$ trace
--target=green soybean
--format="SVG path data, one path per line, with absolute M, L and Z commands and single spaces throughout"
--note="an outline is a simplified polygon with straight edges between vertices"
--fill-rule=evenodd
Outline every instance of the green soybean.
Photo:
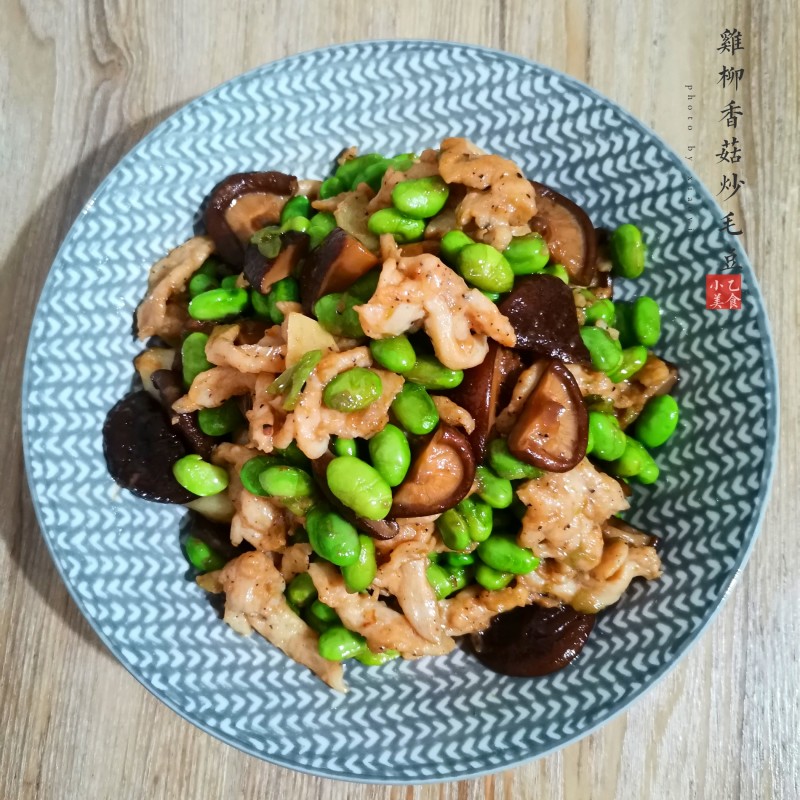
M 314 306 L 314 314 L 322 327 L 335 336 L 343 336 L 351 338 L 362 338 L 364 334 L 358 315 L 354 308 L 362 302 L 348 293 L 334 293 L 322 296 Z
M 614 303 L 609 299 L 602 299 L 594 302 L 584 310 L 586 324 L 592 324 L 601 320 L 611 327 L 615 326 L 616 318 L 616 312 Z
M 470 573 L 467 568 L 461 567 L 445 567 L 438 564 L 430 564 L 426 570 L 426 576 L 429 583 L 433 589 L 436 597 L 439 600 L 443 599 L 454 592 L 459 590 L 467 585 L 469 581 Z
M 341 456 L 355 456 L 359 453 L 355 439 L 349 438 L 336 437 L 333 442 L 332 449 L 335 454 Z
M 413 347 L 405 334 L 384 339 L 374 339 L 370 341 L 370 349 L 372 356 L 376 362 L 386 369 L 402 375 L 414 366 L 417 358 Z
M 384 175 L 390 164 L 389 159 L 383 159 L 368 166 L 356 175 L 352 184 L 353 190 L 362 183 L 366 183 L 374 192 L 378 192 L 380 188 Z
M 595 369 L 607 373 L 613 372 L 620 365 L 622 358 L 622 348 L 619 342 L 615 340 L 603 329 L 592 326 L 580 328 L 580 335 L 590 354 L 592 364 Z
M 280 459 L 273 456 L 262 455 L 251 458 L 242 466 L 239 476 L 243 487 L 250 493 L 260 496 L 267 496 L 259 480 L 259 476 L 266 468 L 280 464 Z
M 461 250 L 457 259 L 457 270 L 467 282 L 482 290 L 501 293 L 510 291 L 514 283 L 514 274 L 508 263 L 500 252 L 490 245 L 482 243 L 476 243 L 468 245 Z
M 355 367 L 339 374 L 326 385 L 323 391 L 323 402 L 327 407 L 342 412 L 353 412 L 365 409 L 381 396 L 383 390 L 380 376 L 372 370 L 360 367 Z
M 503 253 L 514 274 L 518 276 L 541 272 L 547 264 L 550 256 L 547 244 L 541 235 L 537 233 L 533 233 L 519 237 L 514 237 Z
M 445 511 L 436 521 L 436 527 L 446 547 L 451 550 L 460 551 L 466 550 L 472 544 L 472 540 L 469 528 L 465 519 L 456 509 L 452 508 Z
M 369 440 L 368 446 L 372 464 L 378 472 L 391 487 L 398 486 L 404 479 L 410 466 L 411 458 L 411 449 L 407 438 L 401 429 L 390 423 Z
M 484 290 L 480 290 L 482 294 L 489 299 L 494 303 L 497 303 L 500 299 L 502 295 L 498 292 L 489 292 Z
M 358 560 L 360 549 L 359 535 L 355 527 L 342 517 L 334 512 L 316 506 L 306 514 L 306 527 L 312 549 L 319 556 L 338 566 L 343 567 L 353 564 Z
M 333 459 L 328 465 L 326 472 L 328 487 L 337 499 L 360 516 L 374 520 L 383 519 L 388 514 L 392 504 L 391 488 L 374 467 L 356 457 L 342 456 Z
M 197 537 L 188 536 L 184 544 L 186 556 L 194 568 L 203 573 L 218 570 L 225 566 L 226 560 L 205 542 Z
M 417 384 L 405 383 L 400 391 L 392 402 L 391 409 L 399 424 L 407 431 L 412 434 L 421 435 L 429 433 L 435 429 L 439 422 L 439 415 L 435 404 L 425 389 Z
M 462 370 L 455 370 L 445 367 L 434 355 L 419 355 L 413 367 L 406 371 L 404 376 L 407 381 L 420 385 L 429 390 L 443 390 L 455 388 L 463 381 L 464 374 Z
M 319 197 L 322 199 L 327 199 L 335 196 L 346 190 L 342 181 L 338 178 L 334 176 L 323 181 L 319 190 Z
M 251 289 L 250 294 L 250 301 L 253 312 L 256 318 L 264 321 L 271 322 L 271 306 L 268 299 L 269 294 L 263 294 L 255 289 Z
M 656 481 L 660 472 L 652 457 L 641 443 L 629 436 L 626 436 L 626 447 L 621 457 L 610 463 L 609 468 L 612 473 L 623 478 L 637 478 L 640 482 L 648 484 Z
M 376 235 L 389 234 L 393 235 L 396 241 L 401 244 L 417 241 L 423 237 L 425 226 L 424 220 L 412 218 L 393 208 L 386 208 L 377 211 L 369 217 L 368 224 L 369 231 Z
M 203 273 L 196 273 L 190 280 L 188 286 L 190 298 L 194 298 L 198 295 L 215 288 L 218 288 L 220 284 L 215 278 Z
M 625 449 L 626 439 L 624 432 L 620 429 L 619 424 L 613 415 L 598 412 L 590 411 L 588 428 L 591 442 L 591 448 L 587 447 L 587 452 L 602 460 L 613 461 L 621 457 Z
M 296 195 L 288 200 L 281 211 L 280 220 L 281 226 L 285 225 L 286 223 L 295 218 L 309 218 L 311 213 L 311 207 L 310 200 L 306 197 L 302 195 Z
M 463 249 L 474 242 L 468 235 L 459 230 L 452 230 L 445 234 L 441 241 L 440 248 L 441 259 L 451 266 L 455 266 L 459 255 Z
M 309 248 L 314 249 L 337 227 L 335 218 L 330 212 L 319 212 L 309 219 L 309 225 L 306 231 L 309 237 Z
M 631 313 L 631 321 L 634 333 L 640 344 L 652 348 L 658 342 L 661 332 L 661 313 L 657 302 L 648 296 L 641 296 L 634 301 Z
M 259 481 L 266 495 L 284 499 L 307 498 L 313 496 L 315 486 L 314 481 L 308 473 L 298 467 L 281 465 L 272 465 L 265 468 L 259 475 Z
M 188 307 L 188 313 L 194 319 L 204 321 L 212 321 L 240 315 L 246 310 L 249 302 L 249 293 L 244 288 L 219 288 L 210 290 L 198 295 L 191 300 Z
M 570 281 L 569 274 L 565 267 L 561 264 L 547 265 L 542 271 L 543 274 L 547 274 L 559 278 L 564 283 L 568 285 Z
M 231 398 L 222 405 L 215 408 L 201 408 L 198 412 L 198 424 L 202 432 L 210 436 L 223 436 L 231 432 L 244 423 L 244 419 L 241 413 L 238 402 L 235 398 Z
M 300 298 L 299 285 L 296 279 L 288 277 L 275 282 L 266 297 L 265 307 L 270 320 L 275 324 L 281 324 L 284 320 L 284 313 L 278 309 L 277 303 L 282 302 L 298 302 Z
M 613 327 L 618 331 L 620 345 L 625 348 L 638 345 L 638 342 L 632 324 L 632 308 L 633 304 L 630 302 L 619 301 L 615 303 L 616 319 Z
M 648 352 L 647 348 L 641 345 L 629 347 L 622 350 L 622 358 L 617 368 L 607 376 L 615 383 L 617 383 L 630 378 L 634 375 L 643 367 L 647 360 L 648 356 Z
M 293 216 L 281 225 L 280 230 L 281 233 L 291 231 L 302 232 L 304 233 L 308 231 L 310 224 L 310 220 L 303 216 Z
M 454 567 L 464 567 L 474 564 L 475 558 L 471 553 L 453 552 L 443 553 L 443 559 L 447 566 Z
M 501 572 L 509 572 L 515 575 L 524 575 L 536 569 L 539 564 L 539 560 L 530 549 L 521 547 L 509 536 L 497 534 L 478 545 L 476 552 L 480 559 L 488 566 Z
M 648 448 L 654 448 L 663 445 L 673 434 L 679 422 L 679 407 L 677 401 L 670 395 L 664 395 L 651 398 L 634 424 L 634 436 Z
M 348 160 L 339 165 L 334 174 L 343 184 L 348 189 L 352 187 L 354 180 L 358 174 L 373 164 L 382 162 L 386 159 L 381 155 L 376 153 L 369 153 Z
M 194 275 L 202 274 L 215 279 L 218 279 L 219 272 L 223 265 L 221 261 L 213 255 L 208 257 Z
M 488 590 L 495 591 L 503 589 L 507 587 L 515 577 L 514 573 L 497 570 L 483 563 L 479 563 L 476 567 L 475 572 L 475 580 L 479 585 Z
M 288 584 L 285 591 L 287 599 L 297 608 L 302 609 L 317 599 L 317 591 L 311 578 L 310 574 L 306 572 L 296 575 Z
M 239 277 L 237 273 L 237 275 L 231 275 L 224 277 L 220 283 L 220 287 L 224 289 L 232 289 L 237 288 L 237 282 Z
M 205 353 L 205 349 L 209 336 L 201 332 L 190 333 L 184 340 L 181 349 L 181 362 L 184 385 L 188 388 L 199 374 L 210 369 L 214 366 L 208 360 Z
M 335 610 L 316 598 L 305 610 L 303 616 L 305 620 L 319 635 L 334 626 L 341 625 L 341 620 Z
M 227 488 L 229 480 L 227 471 L 222 467 L 208 463 L 195 453 L 180 458 L 172 467 L 173 474 L 178 483 L 193 494 L 202 497 L 215 495 Z
M 491 535 L 493 527 L 493 515 L 492 508 L 481 500 L 468 496 L 458 503 L 455 509 L 461 516 L 466 523 L 471 541 L 476 542 L 485 541 Z
M 485 466 L 479 466 L 476 471 L 476 478 L 478 486 L 477 494 L 489 507 L 500 509 L 509 507 L 514 497 L 512 483 L 506 478 L 501 478 Z
M 399 182 L 394 188 L 391 195 L 393 204 L 397 209 L 410 217 L 418 219 L 424 219 L 433 217 L 441 211 L 449 197 L 449 187 L 439 175 L 403 181 Z
M 623 224 L 614 230 L 609 239 L 609 247 L 613 270 L 614 274 L 627 278 L 638 278 L 642 273 L 645 266 L 645 247 L 640 229 L 631 224 Z
M 489 463 L 493 471 L 499 476 L 508 480 L 526 480 L 541 477 L 544 473 L 539 469 L 516 458 L 510 453 L 506 440 L 502 439 L 495 439 L 490 444 L 488 450 Z
M 365 591 L 371 584 L 377 573 L 377 567 L 374 541 L 370 536 L 358 534 L 359 550 L 356 560 L 351 564 L 342 566 L 341 570 L 347 591 L 355 593 Z
M 367 648 L 366 641 L 364 637 L 341 626 L 333 626 L 319 636 L 318 649 L 319 655 L 328 660 L 338 662 L 353 658 Z
M 275 225 L 269 225 L 255 232 L 250 238 L 250 242 L 256 246 L 263 257 L 271 259 L 277 257 L 282 247 L 282 240 L 280 234 L 280 227 Z
M 371 270 L 363 275 L 350 286 L 347 290 L 348 296 L 362 302 L 366 302 L 372 297 L 376 290 L 380 279 L 381 271 L 380 267 Z
M 358 661 L 367 666 L 381 666 L 390 661 L 399 657 L 399 651 L 395 650 L 387 650 L 379 652 L 373 652 L 367 647 L 353 657 Z
M 299 448 L 295 441 L 291 441 L 289 445 L 285 448 L 274 448 L 273 453 L 291 465 L 303 468 L 308 466 L 310 460 Z M 312 353 L 316 351 L 309 351 Z

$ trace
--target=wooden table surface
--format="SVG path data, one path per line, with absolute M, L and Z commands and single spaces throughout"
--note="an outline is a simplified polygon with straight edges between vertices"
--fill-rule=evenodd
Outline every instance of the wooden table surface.
M 800 78 L 797 4 L 791 0 L 603 2 L 506 0 L 380 0 L 265 0 L 261 3 L 157 0 L 57 3 L 46 0 L 6 0 L 0 25 L 0 339 L 0 409 L 5 420 L 0 448 L 7 456 L 0 490 L 0 798 L 346 798 L 725 798 L 800 798 L 800 606 L 798 496 L 798 267 Z M 745 112 L 737 131 L 744 155 L 737 172 L 747 183 L 730 205 L 746 228 L 745 243 L 765 295 L 781 362 L 782 442 L 778 471 L 763 531 L 748 567 L 706 635 L 674 671 L 633 708 L 579 743 L 520 768 L 483 779 L 426 787 L 374 787 L 307 777 L 248 757 L 190 726 L 148 693 L 110 655 L 78 612 L 53 567 L 34 518 L 23 470 L 18 407 L 24 348 L 35 303 L 55 251 L 82 205 L 122 155 L 160 121 L 193 97 L 253 66 L 320 45 L 368 38 L 429 37 L 495 46 L 568 72 L 617 101 L 664 137 L 681 154 L 694 144 L 694 169 L 715 194 L 722 174 L 715 155 L 721 141 L 720 110 L 729 97 L 718 84 L 720 31 L 735 27 L 743 33 L 744 51 L 735 54 L 745 72 L 738 96 Z

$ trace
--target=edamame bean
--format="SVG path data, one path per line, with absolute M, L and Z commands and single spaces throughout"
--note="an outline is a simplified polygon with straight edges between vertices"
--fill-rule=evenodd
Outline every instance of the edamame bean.
M 443 553 L 443 558 L 447 566 L 456 567 L 465 567 L 473 564 L 476 558 L 470 553 L 453 552 Z
M 416 364 L 416 355 L 413 347 L 405 334 L 401 335 L 384 339 L 374 339 L 370 341 L 370 351 L 375 361 L 386 369 L 403 375 Z
M 455 509 L 466 522 L 470 538 L 474 542 L 484 541 L 491 535 L 493 527 L 493 515 L 492 508 L 481 500 L 471 497 L 467 497 L 458 503 Z
M 524 480 L 542 477 L 543 471 L 516 458 L 510 453 L 506 440 L 502 439 L 495 439 L 490 444 L 488 450 L 490 466 L 497 475 L 508 480 Z
M 382 395 L 382 382 L 380 376 L 369 368 L 355 367 L 339 374 L 326 385 L 323 391 L 323 402 L 329 408 L 342 412 L 353 412 L 365 409 Z
M 496 591 L 506 588 L 514 578 L 514 573 L 499 571 L 483 563 L 479 563 L 476 567 L 475 572 L 475 579 L 478 584 L 487 590 Z
M 255 317 L 264 321 L 271 322 L 271 307 L 268 299 L 269 295 L 261 293 L 255 289 L 251 289 L 250 294 L 250 301 Z
M 281 499 L 307 498 L 313 496 L 315 487 L 314 481 L 308 473 L 298 467 L 279 465 L 270 465 L 259 474 L 259 482 L 267 495 Z
M 218 288 L 220 284 L 215 278 L 203 273 L 196 273 L 190 280 L 188 286 L 190 298 L 194 298 L 198 295 L 215 288 Z
M 470 572 L 467 568 L 461 567 L 445 567 L 438 564 L 430 564 L 426 570 L 426 576 L 429 583 L 433 589 L 435 595 L 438 600 L 442 600 L 454 592 L 459 590 L 467 585 L 469 581 Z
M 335 293 L 322 296 L 314 306 L 314 313 L 322 327 L 335 336 L 345 336 L 351 338 L 362 338 L 364 334 L 357 312 L 353 308 L 362 302 L 346 293 Z
M 306 572 L 296 575 L 287 585 L 285 592 L 287 598 L 296 608 L 301 609 L 305 607 L 317 599 L 317 591 L 311 578 L 310 574 Z
M 204 573 L 221 569 L 226 565 L 226 560 L 214 550 L 205 541 L 193 536 L 188 536 L 184 544 L 185 550 L 187 558 L 193 567 L 199 571 Z
M 323 507 L 316 506 L 306 515 L 306 528 L 311 546 L 314 552 L 321 557 L 340 567 L 345 567 L 353 564 L 358 560 L 360 552 L 359 536 L 355 527 L 338 514 Z
M 356 457 L 342 456 L 333 459 L 328 465 L 326 475 L 329 488 L 337 499 L 360 516 L 373 520 L 384 519 L 392 506 L 392 495 L 390 486 L 372 466 Z
M 619 334 L 619 341 L 621 346 L 625 348 L 638 345 L 632 322 L 632 303 L 628 302 L 615 302 L 616 318 L 614 326 Z
M 341 626 L 333 626 L 320 635 L 318 645 L 319 655 L 328 660 L 339 662 L 352 658 L 367 649 L 366 641 L 364 637 Z
M 659 340 L 661 331 L 661 313 L 657 302 L 648 296 L 641 296 L 634 301 L 631 313 L 631 321 L 634 333 L 640 344 L 652 348 Z
M 560 279 L 565 284 L 569 285 L 570 280 L 568 270 L 561 264 L 547 265 L 542 271 L 543 274 L 551 275 Z
M 631 224 L 623 224 L 614 230 L 609 239 L 609 246 L 614 274 L 628 278 L 638 278 L 642 273 L 645 266 L 645 247 L 640 229 Z
M 647 360 L 648 356 L 648 351 L 646 347 L 640 345 L 622 349 L 622 358 L 618 367 L 608 375 L 612 382 L 617 383 L 630 378 L 638 372 L 643 367 Z
M 626 438 L 624 432 L 620 429 L 619 424 L 613 415 L 591 411 L 589 411 L 589 435 L 591 442 L 591 450 L 587 444 L 587 452 L 602 460 L 613 461 L 621 457 L 626 447 Z
M 289 445 L 285 448 L 274 448 L 273 452 L 279 457 L 293 466 L 297 466 L 303 468 L 309 465 L 309 459 L 299 448 L 295 441 L 291 441 Z M 318 352 L 320 351 L 310 351 L 310 353 Z M 306 356 L 310 354 L 308 352 Z
M 292 219 L 300 217 L 308 219 L 311 213 L 311 205 L 308 197 L 301 195 L 297 195 L 288 199 L 281 212 L 280 219 L 281 227 Z
M 358 452 L 357 444 L 355 439 L 349 438 L 336 437 L 333 442 L 332 449 L 335 454 L 341 456 L 357 456 Z
M 239 476 L 242 484 L 245 489 L 252 494 L 259 496 L 268 496 L 261 485 L 259 477 L 264 470 L 268 467 L 280 464 L 280 460 L 273 456 L 262 455 L 251 458 L 242 466 Z
M 222 405 L 214 408 L 201 408 L 198 412 L 198 424 L 202 432 L 210 436 L 223 436 L 231 432 L 244 423 L 244 419 L 241 413 L 238 402 L 235 398 L 231 398 Z
M 341 621 L 335 610 L 328 606 L 318 599 L 316 599 L 304 610 L 303 617 L 309 626 L 319 634 L 323 633 L 327 630 L 334 626 L 341 625 Z
M 224 277 L 220 283 L 220 287 L 224 289 L 230 289 L 237 288 L 238 275 L 231 275 Z
M 201 274 L 217 279 L 218 279 L 219 270 L 222 268 L 222 262 L 216 257 L 212 255 L 208 257 L 194 275 Z
M 509 507 L 514 497 L 512 484 L 508 479 L 499 477 L 487 467 L 479 466 L 476 471 L 476 478 L 478 485 L 477 495 L 492 508 L 500 509 Z
M 382 155 L 375 153 L 369 153 L 348 160 L 339 165 L 335 172 L 335 177 L 339 178 L 345 187 L 349 189 L 353 187 L 353 182 L 357 175 L 365 169 L 373 164 L 381 162 L 385 160 Z
M 346 190 L 345 186 L 339 178 L 333 176 L 323 181 L 321 185 L 320 184 L 319 195 L 320 199 L 327 199 L 335 196 Z
M 374 213 L 369 217 L 368 224 L 369 231 L 378 236 L 387 233 L 393 235 L 396 241 L 401 244 L 417 241 L 423 237 L 426 221 L 410 217 L 393 208 L 384 208 Z
M 626 436 L 626 447 L 621 457 L 610 464 L 609 468 L 612 473 L 623 478 L 637 478 L 640 482 L 648 484 L 655 482 L 659 474 L 659 470 L 652 457 L 641 443 L 629 436 Z
M 634 424 L 634 434 L 637 439 L 650 449 L 663 445 L 673 434 L 676 429 L 679 419 L 679 407 L 676 400 L 670 395 L 664 395 L 651 398 Z
M 467 235 L 459 230 L 452 230 L 445 234 L 440 243 L 440 256 L 445 262 L 451 266 L 455 266 L 459 255 L 463 249 L 475 242 Z
M 198 295 L 191 300 L 188 307 L 188 313 L 194 319 L 212 321 L 240 315 L 246 310 L 249 300 L 249 293 L 244 288 L 233 288 L 227 289 L 219 288 L 210 290 Z
M 586 324 L 592 324 L 601 320 L 611 327 L 615 326 L 616 318 L 616 313 L 614 303 L 608 298 L 595 301 L 584 310 Z
M 519 237 L 514 237 L 503 253 L 514 274 L 518 276 L 541 272 L 547 264 L 550 256 L 547 244 L 541 235 L 537 233 L 533 233 Z
M 184 385 L 188 388 L 199 374 L 210 369 L 214 366 L 206 359 L 205 348 L 210 336 L 200 332 L 195 332 L 188 335 L 183 341 L 181 349 L 181 362 Z
M 310 224 L 309 219 L 303 216 L 293 216 L 281 225 L 280 232 L 283 233 L 290 231 L 302 232 L 304 233 L 308 231 Z
M 353 298 L 361 302 L 367 302 L 372 297 L 376 290 L 380 278 L 381 268 L 371 270 L 363 275 L 347 289 L 347 293 L 348 297 Z
M 412 434 L 421 435 L 429 433 L 435 429 L 439 422 L 439 414 L 434 402 L 423 387 L 412 383 L 405 383 L 391 404 L 391 410 L 402 428 Z
M 376 193 L 379 191 L 384 175 L 389 166 L 389 160 L 383 159 L 368 166 L 355 176 L 351 188 L 356 189 L 361 183 L 365 183 Z
M 411 452 L 407 437 L 398 427 L 390 423 L 385 426 L 382 430 L 370 439 L 368 444 L 370 456 L 373 465 L 384 480 L 392 487 L 398 486 L 404 479 L 410 466 L 411 458 Z
M 458 271 L 467 282 L 482 290 L 503 293 L 511 290 L 514 283 L 514 274 L 508 263 L 500 252 L 490 245 L 482 243 L 473 243 L 463 248 L 458 255 L 457 264 Z
M 536 569 L 539 564 L 539 560 L 530 549 L 521 547 L 510 537 L 500 534 L 496 534 L 478 545 L 476 552 L 480 559 L 488 566 L 501 572 L 509 572 L 515 575 L 524 575 Z
M 261 255 L 265 258 L 275 258 L 280 252 L 282 245 L 282 240 L 280 234 L 280 227 L 275 225 L 269 225 L 255 232 L 249 239 L 252 244 L 256 245 Z
M 215 495 L 227 488 L 229 480 L 227 471 L 223 468 L 206 462 L 199 455 L 191 454 L 183 457 L 174 464 L 172 470 L 174 476 L 178 483 L 193 494 L 202 497 Z
M 482 290 L 481 291 L 482 294 L 496 304 L 500 299 L 502 295 L 498 292 L 490 292 Z
M 284 313 L 278 309 L 277 303 L 282 302 L 298 302 L 300 299 L 299 284 L 294 278 L 288 277 L 275 282 L 266 297 L 265 306 L 270 320 L 275 324 L 281 324 L 284 320 Z
M 424 219 L 433 217 L 441 211 L 445 204 L 449 195 L 449 188 L 442 178 L 437 175 L 429 177 L 401 181 L 394 188 L 391 195 L 393 204 L 397 209 L 410 217 L 418 219 Z
M 465 519 L 456 509 L 452 508 L 445 511 L 436 521 L 435 525 L 446 547 L 451 550 L 462 551 L 468 549 L 472 543 L 469 528 Z
M 593 367 L 599 371 L 607 373 L 613 372 L 620 365 L 622 358 L 622 348 L 618 341 L 614 340 L 605 330 L 592 326 L 580 328 L 581 338 L 589 351 Z
M 326 212 L 319 212 L 309 219 L 309 225 L 306 231 L 309 237 L 309 248 L 314 250 L 337 226 L 333 214 Z
M 390 661 L 399 657 L 399 651 L 395 650 L 386 650 L 378 653 L 371 651 L 368 647 L 355 655 L 355 659 L 366 666 L 381 666 Z
M 365 591 L 371 584 L 377 573 L 377 568 L 374 539 L 364 534 L 358 534 L 359 550 L 357 557 L 354 563 L 342 566 L 341 570 L 347 591 L 356 593 Z
M 405 372 L 404 376 L 406 380 L 422 386 L 428 390 L 442 390 L 456 388 L 463 380 L 464 374 L 462 370 L 455 370 L 445 367 L 434 355 L 422 355 L 417 357 L 416 362 L 411 369 Z

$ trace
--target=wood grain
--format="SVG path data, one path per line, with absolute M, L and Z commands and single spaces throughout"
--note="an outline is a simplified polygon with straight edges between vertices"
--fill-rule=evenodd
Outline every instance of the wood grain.
M 467 800 L 471 798 L 794 798 L 800 796 L 800 605 L 798 513 L 798 297 L 800 119 L 800 25 L 794 0 L 629 2 L 424 0 L 273 0 L 257 3 L 133 0 L 58 4 L 49 0 L 6 0 L 0 33 L 0 299 L 2 450 L 8 457 L 0 487 L 0 798 L 138 798 L 291 797 Z M 713 154 L 720 143 L 719 31 L 734 25 L 745 33 L 745 51 L 736 57 L 746 70 L 741 129 L 745 186 L 735 211 L 746 227 L 746 244 L 766 298 L 781 364 L 782 444 L 772 501 L 752 560 L 707 634 L 675 670 L 631 710 L 574 746 L 524 767 L 484 779 L 427 787 L 365 787 L 303 776 L 250 758 L 194 729 L 153 698 L 114 661 L 76 610 L 53 567 L 36 525 L 25 482 L 20 443 L 19 390 L 27 331 L 39 291 L 58 245 L 81 206 L 118 159 L 151 128 L 186 101 L 246 69 L 291 53 L 327 44 L 368 38 L 431 37 L 500 47 L 568 72 L 620 103 L 658 132 L 682 155 L 694 144 L 694 169 L 714 193 L 722 173 Z M 693 128 L 688 131 L 685 84 L 694 86 Z

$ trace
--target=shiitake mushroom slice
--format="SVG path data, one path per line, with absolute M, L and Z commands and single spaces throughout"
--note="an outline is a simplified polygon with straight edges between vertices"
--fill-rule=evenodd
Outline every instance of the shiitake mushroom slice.
M 243 271 L 251 287 L 262 294 L 266 294 L 274 283 L 285 278 L 292 276 L 299 262 L 307 253 L 310 239 L 307 234 L 297 231 L 288 231 L 280 235 L 281 241 L 281 249 L 275 257 L 270 258 L 263 255 L 256 245 L 248 244 L 245 250 L 244 258 Z

